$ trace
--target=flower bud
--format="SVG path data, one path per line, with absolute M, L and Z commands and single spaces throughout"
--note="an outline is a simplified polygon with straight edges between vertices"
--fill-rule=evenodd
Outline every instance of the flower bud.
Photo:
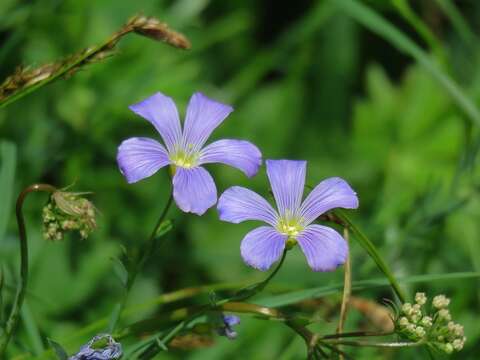
M 449 310 L 447 309 L 442 309 L 438 311 L 438 315 L 440 319 L 442 319 L 446 321 L 450 321 L 451 320 L 451 316 Z
M 449 303 L 450 303 L 450 299 L 449 299 L 444 295 L 438 295 L 433 298 L 432 304 L 435 308 L 440 309 L 448 307 Z
M 427 299 L 427 298 L 424 292 L 417 292 L 415 296 L 415 300 L 418 305 L 424 305 L 426 303 Z
M 46 240 L 62 240 L 64 232 L 69 231 L 78 231 L 82 238 L 85 240 L 96 227 L 96 222 L 95 218 L 96 212 L 94 205 L 90 201 L 85 198 L 81 197 L 82 193 L 76 193 L 61 191 L 55 191 L 52 195 L 48 204 L 43 209 L 43 235 Z

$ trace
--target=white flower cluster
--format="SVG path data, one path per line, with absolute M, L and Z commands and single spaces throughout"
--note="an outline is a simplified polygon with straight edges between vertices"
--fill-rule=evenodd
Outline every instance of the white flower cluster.
M 435 296 L 432 301 L 432 307 L 433 313 L 428 314 L 424 307 L 428 300 L 425 293 L 418 292 L 415 297 L 415 304 L 405 303 L 402 305 L 400 313 L 395 322 L 397 331 L 401 335 L 412 341 L 423 341 L 448 354 L 453 352 L 462 350 L 466 339 L 464 335 L 464 330 L 462 326 L 453 322 L 448 307 L 450 300 L 444 295 Z
M 94 205 L 88 200 L 79 196 L 79 193 L 73 193 L 58 191 L 53 193 L 49 202 L 43 209 L 43 235 L 46 240 L 62 240 L 64 232 L 69 231 L 78 231 L 80 235 L 83 239 L 87 238 L 96 227 L 95 213 L 96 213 Z

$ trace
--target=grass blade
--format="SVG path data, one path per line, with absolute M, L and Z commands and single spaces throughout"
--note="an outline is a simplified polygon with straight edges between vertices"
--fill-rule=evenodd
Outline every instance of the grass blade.
M 2 189 L 2 201 L 0 201 L 0 241 L 2 240 L 5 234 L 11 212 L 11 207 L 10 206 L 12 202 L 13 191 L 16 163 L 16 147 L 14 143 L 7 141 L 0 141 L 0 189 Z
M 449 94 L 453 100 L 465 113 L 468 117 L 476 126 L 480 126 L 480 112 L 472 101 L 454 81 L 435 63 L 430 58 L 427 53 L 403 33 L 369 7 L 355 0 L 337 0 L 333 2 L 347 14 L 373 32 L 387 40 L 399 50 L 411 56 L 429 72 L 445 89 Z
M 268 307 L 278 307 L 290 305 L 305 300 L 323 297 L 337 293 L 343 289 L 343 283 L 340 283 L 332 285 L 319 287 L 315 288 L 296 291 L 274 296 L 267 297 L 254 301 L 255 304 Z M 460 272 L 456 273 L 439 274 L 423 275 L 418 275 L 398 278 L 398 281 L 403 284 L 407 284 L 426 283 L 434 281 L 441 281 L 467 279 L 480 278 L 480 272 Z M 382 287 L 390 285 L 387 279 L 383 278 L 378 278 L 374 279 L 362 280 L 352 282 L 352 291 L 358 291 L 378 287 Z

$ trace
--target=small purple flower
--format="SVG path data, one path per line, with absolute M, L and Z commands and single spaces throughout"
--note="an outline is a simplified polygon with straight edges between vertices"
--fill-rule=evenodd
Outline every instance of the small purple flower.
M 212 163 L 223 163 L 237 168 L 250 177 L 256 174 L 261 163 L 261 154 L 257 147 L 247 141 L 228 139 L 218 140 L 204 147 L 206 142 L 213 131 L 233 111 L 232 107 L 213 100 L 198 92 L 191 96 L 188 106 L 183 131 L 181 126 L 177 109 L 172 99 L 160 93 L 155 94 L 139 103 L 129 106 L 131 110 L 152 123 L 162 138 L 165 146 L 150 138 L 138 137 L 131 138 L 122 142 L 118 149 L 117 160 L 120 170 L 130 184 L 155 174 L 159 169 L 168 165 L 172 165 L 174 170 L 173 183 L 173 195 L 176 203 L 181 210 L 201 215 L 217 202 L 217 192 L 215 184 L 211 176 L 201 165 Z
M 109 360 L 120 359 L 122 355 L 122 349 L 121 344 L 115 341 L 110 335 L 106 334 L 100 334 L 91 339 L 87 344 L 82 346 L 77 354 L 69 358 L 69 360 Z M 100 344 L 100 346 L 96 346 L 96 344 Z
M 240 319 L 238 316 L 232 315 L 222 315 L 222 325 L 218 330 L 218 334 L 222 336 L 226 336 L 228 339 L 233 340 L 237 337 L 237 333 L 233 328 L 233 326 L 237 325 L 240 323 Z
M 220 219 L 232 223 L 238 223 L 248 220 L 255 220 L 264 222 L 269 225 L 256 228 L 247 234 L 241 242 L 241 255 L 247 264 L 257 269 L 264 271 L 268 270 L 273 263 L 279 259 L 283 252 L 287 242 L 294 245 L 298 242 L 307 259 L 309 266 L 315 271 L 331 271 L 345 262 L 348 252 L 348 246 L 343 237 L 330 227 L 312 224 L 320 215 L 334 208 L 344 208 L 353 209 L 358 207 L 358 198 L 346 181 L 337 177 L 327 179 L 318 184 L 302 202 L 306 172 L 306 161 L 280 160 L 266 160 L 267 173 L 278 209 L 278 213 L 263 197 L 246 188 L 235 186 L 228 189 L 221 195 L 218 204 Z

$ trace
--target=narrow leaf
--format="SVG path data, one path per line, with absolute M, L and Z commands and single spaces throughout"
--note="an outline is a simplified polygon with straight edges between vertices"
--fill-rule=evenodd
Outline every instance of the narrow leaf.
M 68 360 L 68 354 L 60 344 L 56 342 L 51 339 L 47 339 L 50 346 L 53 349 L 58 360 Z
M 16 162 L 16 147 L 14 143 L 7 141 L 0 141 L 0 187 L 2 194 L 2 201 L 0 201 L 0 241 L 2 240 L 5 234 L 11 212 L 11 207 L 14 188 L 14 182 Z

